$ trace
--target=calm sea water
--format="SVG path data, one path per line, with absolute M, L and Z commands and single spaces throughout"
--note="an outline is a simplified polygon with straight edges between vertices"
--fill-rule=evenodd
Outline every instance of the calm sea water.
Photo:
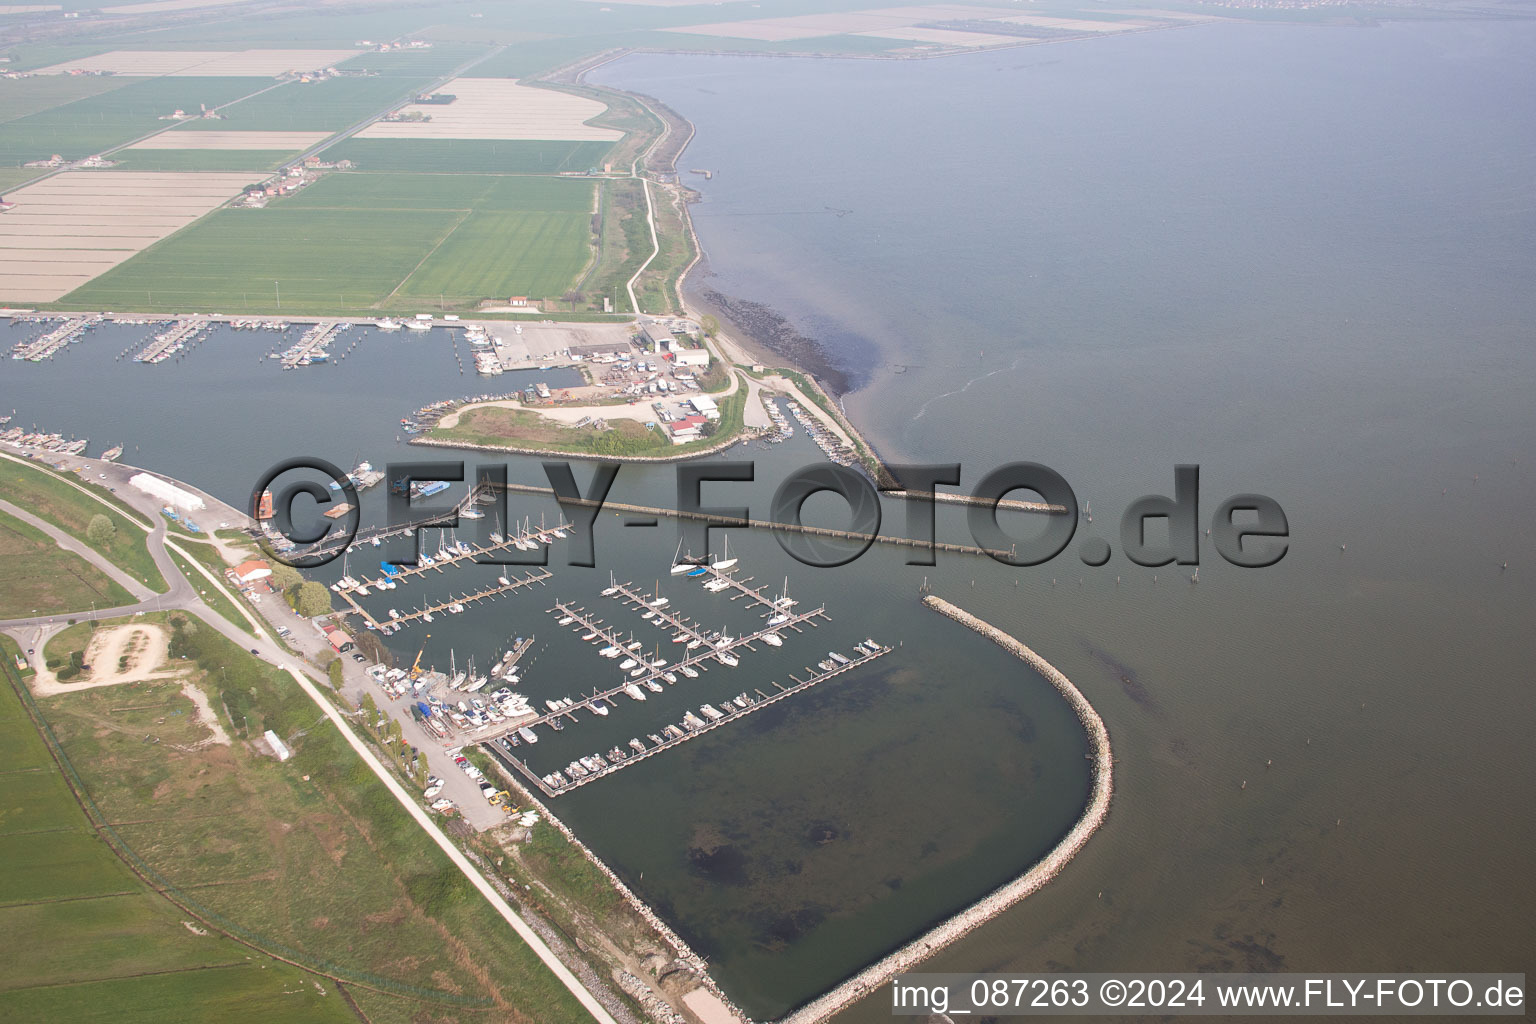
M 1055 844 L 1079 814 L 1087 793 L 1086 742 L 1067 706 L 1037 674 L 917 603 L 924 575 L 958 590 L 991 564 L 957 558 L 929 570 L 906 567 L 906 550 L 880 549 L 841 570 L 812 570 L 790 559 L 769 536 L 735 533 L 729 547 L 755 585 L 789 589 L 804 610 L 825 606 L 831 622 L 677 685 L 638 704 L 623 697 L 611 717 L 586 720 L 521 751 L 538 774 L 679 722 L 687 710 L 806 678 L 809 666 L 870 636 L 898 648 L 883 659 L 556 802 L 556 809 L 713 964 L 722 983 L 757 1015 L 772 1016 L 811 996 L 1017 873 Z M 17 409 L 15 423 L 92 437 L 94 452 L 123 440 L 125 460 L 186 479 L 239 506 L 265 468 L 292 455 L 316 455 L 340 465 L 453 457 L 454 453 L 405 446 L 398 419 L 429 401 L 543 380 L 563 384 L 555 370 L 503 376 L 490 382 L 460 374 L 448 332 L 415 337 L 358 330 L 359 344 L 334 364 L 284 373 L 265 354 L 284 344 L 275 334 L 220 330 L 177 361 L 144 367 L 120 356 L 151 329 L 107 324 L 40 366 L 5 360 L 0 407 Z M 518 636 L 536 636 L 519 688 L 537 703 L 614 687 L 622 674 L 547 612 L 556 598 L 586 606 L 673 662 L 683 656 L 669 634 L 598 594 L 612 577 L 667 594 L 676 610 L 736 636 L 762 627 L 762 613 L 668 575 L 679 537 L 673 525 L 633 530 L 609 512 L 595 529 L 597 569 L 570 568 L 564 547 L 552 549 L 550 585 L 409 629 L 389 639 L 398 656 L 444 669 L 489 664 Z M 706 486 L 705 503 L 749 506 L 764 515 L 777 482 L 797 467 L 823 461 L 803 431 L 785 445 L 736 447 L 724 457 L 758 461 L 755 483 Z M 473 567 L 367 598 L 376 618 L 493 585 L 501 568 Z M 667 507 L 677 500 L 674 468 L 629 466 L 615 484 L 614 499 Z M 466 539 L 515 519 L 554 522 L 560 511 L 552 501 L 523 501 L 457 533 Z M 321 578 L 374 574 L 387 549 L 363 548 L 320 572 Z M 809 501 L 806 519 L 835 525 L 847 519 L 835 500 Z M 537 461 L 508 463 L 512 480 L 546 483 Z M 37 324 L 0 327 L 0 345 L 39 332 Z M 364 494 L 365 518 L 382 521 L 384 494 Z M 963 540 L 962 520 L 950 514 L 940 522 L 945 536 Z
M 1218 26 L 908 64 L 639 55 L 600 70 L 600 81 L 656 95 L 699 126 L 682 166 L 714 170 L 693 213 L 713 273 L 697 284 L 776 308 L 859 381 L 845 405 L 889 458 L 963 463 L 966 484 L 1007 460 L 1038 460 L 1065 474 L 1118 554 L 1101 570 L 1071 558 L 1019 574 L 997 566 L 948 596 L 1014 630 L 1074 678 L 1106 716 L 1117 752 L 1117 795 L 1109 824 L 1058 882 L 939 958 L 935 969 L 1523 969 L 1533 945 L 1531 758 L 1532 609 L 1536 609 L 1535 291 L 1536 267 L 1536 29 L 1521 23 L 1446 23 L 1358 29 Z M 1202 517 L 1231 493 L 1261 491 L 1287 508 L 1294 537 L 1288 558 L 1270 570 L 1235 570 L 1205 548 L 1198 586 L 1171 568 L 1141 569 L 1119 555 L 1119 513 L 1140 494 L 1170 493 L 1178 462 L 1202 465 Z M 886 1019 L 878 999 L 848 1019 Z
M 603 80 L 658 95 L 700 126 L 684 165 L 716 169 L 695 212 L 719 290 L 773 306 L 826 345 L 861 384 L 846 404 L 888 457 L 963 462 L 966 484 L 1006 460 L 1036 459 L 1062 472 L 1096 513 L 1080 530 L 1119 545 L 1119 511 L 1138 495 L 1170 492 L 1176 462 L 1203 465 L 1202 515 L 1241 490 L 1272 494 L 1291 515 L 1293 550 L 1276 568 L 1238 571 L 1205 549 L 1198 586 L 1171 569 L 1086 568 L 1069 553 L 1035 570 L 942 556 L 938 568 L 905 566 L 906 552 L 877 549 L 843 570 L 799 567 L 768 536 L 731 536 L 745 574 L 832 614 L 830 625 L 529 748 L 540 772 L 653 730 L 703 702 L 764 688 L 866 635 L 901 645 L 892 656 L 556 802 L 556 808 L 704 954 L 731 995 L 761 1019 L 796 1005 L 1028 865 L 1072 823 L 1087 792 L 1082 733 L 1053 690 L 995 649 L 917 606 L 921 583 L 1017 633 L 1075 680 L 1108 720 L 1119 763 L 1111 821 L 1058 881 L 938 959 L 951 969 L 1522 969 L 1533 939 L 1530 849 L 1532 608 L 1536 609 L 1531 329 L 1536 140 L 1528 27 L 1443 24 L 1361 30 L 1206 28 L 913 64 L 637 56 L 603 70 Z M 129 445 L 125 459 L 184 478 L 236 504 L 276 459 L 307 452 L 341 464 L 434 456 L 400 444 L 398 419 L 429 400 L 530 384 L 540 372 L 485 381 L 461 375 L 448 338 L 369 334 L 340 364 L 282 374 L 266 357 L 274 336 L 222 331 L 184 359 L 150 368 L 114 358 L 146 329 L 106 326 L 44 366 L 0 361 L 0 406 L 20 422 Z M 677 532 L 626 528 L 611 514 L 599 525 L 597 570 L 561 568 L 549 587 L 392 637 L 397 652 L 441 666 L 492 659 L 514 635 L 538 635 L 524 687 L 536 701 L 613 685 L 615 670 L 545 613 L 554 598 L 578 602 L 665 649 L 663 633 L 598 594 L 611 571 L 734 633 L 758 621 L 746 608 L 667 577 Z M 779 478 L 817 455 L 802 434 L 776 449 L 737 448 L 725 457 L 760 460 L 753 485 L 711 485 L 705 500 L 764 509 Z M 376 613 L 488 584 L 497 571 L 484 568 L 381 595 Z M 676 500 L 672 469 L 625 467 L 613 497 L 656 505 Z M 940 513 L 945 537 L 963 537 L 962 517 Z M 521 461 L 512 478 L 540 482 L 538 464 Z M 525 504 L 512 515 L 554 516 L 554 505 Z M 837 506 L 817 499 L 810 515 L 835 522 Z M 0 327 L 0 346 L 36 327 Z

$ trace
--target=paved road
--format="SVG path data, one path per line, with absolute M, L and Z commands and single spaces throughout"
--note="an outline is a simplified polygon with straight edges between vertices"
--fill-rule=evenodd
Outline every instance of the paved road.
M 96 619 L 123 617 L 151 611 L 182 610 L 195 613 L 242 648 L 254 650 L 273 663 L 296 661 L 311 678 L 329 687 L 328 676 L 315 667 L 331 653 L 329 642 L 311 620 L 296 615 L 280 596 L 269 596 L 257 606 L 268 627 L 264 630 L 238 597 L 233 601 L 261 635 L 259 639 L 225 621 L 202 601 L 195 587 L 184 578 L 166 550 L 168 537 L 158 501 L 127 483 L 140 470 L 135 467 L 49 453 L 36 460 L 67 468 L 80 468 L 92 482 L 115 488 L 116 495 L 154 524 L 148 542 L 154 561 L 171 586 L 167 594 L 149 595 L 135 604 L 94 610 Z M 369 691 L 378 705 L 400 722 L 405 741 L 428 755 L 429 771 L 444 781 L 443 795 L 454 801 L 470 826 L 480 831 L 504 822 L 505 814 L 488 803 L 475 783 L 456 766 L 447 746 L 422 728 L 410 715 L 408 702 L 391 703 L 365 673 L 364 666 L 343 655 L 344 695 L 354 708 Z M 41 665 L 45 643 L 72 621 L 86 617 L 77 612 L 0 620 L 0 629 L 9 632 L 26 648 L 34 651 L 35 668 Z M 209 516 L 230 516 L 221 521 L 247 523 L 245 516 L 206 494 Z M 278 625 L 292 631 L 285 644 L 271 635 Z M 198 542 L 183 538 L 169 543 L 187 556 L 183 546 Z M 108 502 L 88 489 L 74 485 L 84 494 L 110 507 Z M 22 463 L 29 461 L 0 451 L 0 458 Z M 102 565 L 101 556 L 87 548 L 93 564 Z M 204 573 L 215 586 L 225 586 L 216 576 Z M 201 570 L 196 558 L 186 559 Z
M 155 593 L 141 581 L 136 579 L 91 548 L 48 522 L 7 501 L 0 499 L 0 510 L 45 533 L 61 548 L 83 558 L 142 601 L 152 597 Z
M 154 595 L 138 604 L 96 611 L 96 618 L 115 617 L 151 610 L 180 609 L 197 615 L 211 627 L 241 647 L 284 669 L 340 729 L 341 734 L 395 797 L 599 1024 L 615 1024 L 613 1018 L 440 829 L 411 793 L 407 792 L 368 746 L 347 726 L 346 715 L 315 686 L 317 681 L 329 687 L 328 677 L 283 646 L 235 596 L 231 600 L 259 635 L 253 637 L 206 605 L 172 560 L 170 551 L 179 553 L 216 588 L 225 584 L 188 554 L 180 543 L 169 540 L 155 500 L 131 487 L 117 494 L 135 509 L 146 511 L 154 526 L 148 534 L 149 552 L 172 588 L 165 595 Z M 451 758 L 436 740 L 424 734 L 407 713 L 402 719 L 408 741 L 427 751 L 432 770 L 445 781 L 445 791 L 481 828 L 503 821 L 502 813 L 489 806 L 469 779 L 453 765 Z M 33 668 L 41 668 L 46 640 L 80 615 L 58 614 L 0 621 L 0 627 L 33 651 Z M 312 657 L 330 646 L 309 622 L 296 616 L 283 600 L 274 596 L 260 605 L 264 618 L 292 628 L 294 646 Z M 359 665 L 348 658 L 343 663 L 348 683 L 343 690 L 355 701 L 370 683 Z M 137 469 L 100 462 L 92 467 L 124 481 Z M 80 492 L 110 508 L 107 500 L 74 483 Z M 81 554 L 99 566 L 104 558 L 86 547 Z M 57 531 L 50 526 L 48 534 L 58 540 Z M 0 458 L 23 461 L 3 452 Z

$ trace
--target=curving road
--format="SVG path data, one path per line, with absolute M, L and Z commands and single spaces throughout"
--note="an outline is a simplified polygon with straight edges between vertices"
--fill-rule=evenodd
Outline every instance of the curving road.
M 136 604 L 94 611 L 94 618 L 119 617 L 154 610 L 180 609 L 194 614 L 228 639 L 289 673 L 302 690 L 325 712 L 354 750 L 401 805 L 599 1024 L 617 1024 L 610 1014 L 457 847 L 347 723 L 344 713 L 316 686 L 317 681 L 329 688 L 329 680 L 311 664 L 297 660 L 246 608 L 239 597 L 228 595 L 258 635 L 252 637 L 209 607 L 173 561 L 171 551 L 181 555 L 216 588 L 225 589 L 224 582 L 166 536 L 166 525 L 155 499 L 125 485 L 116 492 L 130 506 L 146 513 L 154 526 L 146 530 L 148 549 L 170 588 L 165 594 L 150 594 Z M 0 621 L 0 629 L 17 639 L 25 650 L 31 648 L 33 669 L 41 669 L 46 641 L 81 614 L 60 613 Z M 15 506 L 0 501 L 7 512 L 44 529 L 50 537 L 123 582 L 126 574 L 90 548 Z M 433 768 L 448 785 L 472 789 L 472 784 L 457 770 L 438 744 L 418 743 L 434 761 Z M 80 465 L 98 474 L 98 480 L 126 482 L 136 468 L 84 459 L 49 459 Z M 110 509 L 112 503 L 69 480 L 78 491 Z M 472 801 L 461 800 L 460 807 L 488 807 L 475 789 Z M 292 614 L 280 599 L 268 615 Z M 28 461 L 0 452 L 0 458 L 23 464 Z M 135 581 L 135 594 L 149 590 Z

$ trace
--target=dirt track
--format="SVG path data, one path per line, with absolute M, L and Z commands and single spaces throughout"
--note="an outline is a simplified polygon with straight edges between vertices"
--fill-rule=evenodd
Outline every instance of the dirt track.
M 32 686 L 35 693 L 45 696 L 67 693 L 104 686 L 181 677 L 183 670 L 157 670 L 167 659 L 168 639 L 164 627 L 151 623 L 123 625 L 101 630 L 94 636 L 85 653 L 85 663 L 94 667 L 77 682 L 62 683 L 46 666 L 39 666 Z

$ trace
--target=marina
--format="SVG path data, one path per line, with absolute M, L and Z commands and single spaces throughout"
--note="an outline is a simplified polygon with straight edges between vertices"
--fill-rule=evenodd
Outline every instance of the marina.
M 660 735 L 648 734 L 650 746 L 637 737 L 629 742 L 630 753 L 616 746 L 605 755 L 587 755 L 573 763 L 581 765 L 586 774 L 568 777 L 562 771 L 539 776 L 521 759 L 511 755 L 510 747 L 493 742 L 488 747 L 501 763 L 510 767 L 547 797 L 555 797 L 601 779 L 823 682 L 873 661 L 892 651 L 887 645 L 856 648 L 859 655 L 829 669 L 807 670 L 803 679 L 790 674 L 791 686 L 774 682 L 775 692 L 770 694 L 755 689 L 756 697 L 743 693 L 732 699 L 720 701 L 721 708 L 707 703 L 701 706 L 702 718 L 689 710 L 681 724 L 667 726 Z
M 18 343 L 13 348 L 11 359 L 39 362 L 49 358 L 69 344 L 79 342 L 88 331 L 104 318 L 98 315 L 67 317 L 63 323 L 37 338 Z
M 345 330 L 353 326 L 352 321 L 320 321 L 306 331 L 298 342 L 281 352 L 272 354 L 274 358 L 279 358 L 282 369 L 289 370 L 329 360 L 328 346 Z
M 133 362 L 157 364 L 189 348 L 204 336 L 209 323 L 205 320 L 196 319 L 173 321 L 173 326 L 162 332 L 153 336 L 145 346 L 133 356 Z
M 534 584 L 543 584 L 553 575 L 547 570 L 541 568 L 522 578 L 513 579 L 503 576 L 496 586 L 458 596 L 451 596 L 443 601 L 402 613 L 394 612 L 381 621 L 355 600 L 358 595 L 365 596 L 371 591 L 369 585 L 341 588 L 338 592 L 350 607 L 344 612 L 359 615 L 368 628 L 390 634 L 419 621 L 430 623 L 436 614 L 460 614 L 469 606 L 523 589 Z
M 581 697 L 546 701 L 547 713 L 508 724 L 499 736 L 484 736 L 481 742 L 490 742 L 515 731 L 523 742 L 537 742 L 535 727 L 547 724 L 557 732 L 578 721 L 575 711 L 584 710 L 595 716 L 608 717 L 621 694 L 635 701 L 645 701 L 647 692 L 660 692 L 679 681 L 679 676 L 695 678 L 715 665 L 732 666 L 739 664 L 738 651 L 755 651 L 757 642 L 776 647 L 780 643 L 779 628 L 799 632 L 828 618 L 824 608 L 786 616 L 758 631 L 739 637 L 710 632 L 675 613 L 652 612 L 651 621 L 671 627 L 686 645 L 682 659 L 672 663 L 657 656 L 646 659 L 643 641 L 637 641 L 580 607 L 558 600 L 548 612 L 559 615 L 559 624 L 584 632 L 583 638 L 594 645 L 607 645 L 598 652 L 612 660 L 626 654 L 621 670 L 627 673 L 616 686 Z M 631 585 L 612 584 L 604 593 L 640 608 L 649 604 Z M 860 661 L 823 665 L 818 681 L 829 671 L 834 674 Z M 514 665 L 526 649 L 514 648 L 511 657 Z M 541 582 L 549 576 L 547 572 L 533 582 Z

